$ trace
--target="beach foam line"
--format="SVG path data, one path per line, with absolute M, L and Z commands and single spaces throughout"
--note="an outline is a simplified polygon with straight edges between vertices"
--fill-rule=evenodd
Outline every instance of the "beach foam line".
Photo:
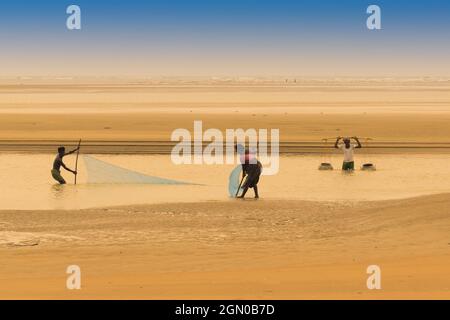
M 21 232 L 7 231 L 4 231 L 0 232 L 0 245 L 13 246 L 34 246 L 39 244 L 40 242 L 40 238 L 34 234 L 32 233 Z
M 83 238 L 72 236 L 66 236 L 55 234 L 42 234 L 25 232 L 7 231 L 0 231 L 0 246 L 22 247 L 23 246 L 36 246 L 45 241 L 50 240 L 63 240 L 68 241 L 79 240 L 83 240 Z

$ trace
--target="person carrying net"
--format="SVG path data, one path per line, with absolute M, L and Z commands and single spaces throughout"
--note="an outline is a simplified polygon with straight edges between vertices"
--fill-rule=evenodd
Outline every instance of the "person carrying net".
M 245 149 L 242 145 L 238 145 L 237 150 L 240 155 L 240 161 L 242 166 L 242 170 L 243 178 L 245 177 L 245 181 L 242 187 L 242 194 L 236 198 L 244 198 L 249 188 L 253 188 L 255 195 L 255 199 L 259 198 L 258 188 L 258 184 L 260 176 L 262 172 L 262 165 L 256 158 L 255 154 Z

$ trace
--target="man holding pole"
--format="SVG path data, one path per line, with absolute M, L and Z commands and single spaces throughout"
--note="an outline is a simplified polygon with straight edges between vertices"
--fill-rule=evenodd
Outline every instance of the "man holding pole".
M 64 156 L 72 154 L 78 151 L 80 147 L 79 145 L 76 149 L 66 153 L 65 151 L 65 147 L 60 146 L 58 149 L 58 153 L 53 163 L 53 167 L 51 171 L 52 177 L 61 184 L 66 184 L 65 180 L 62 176 L 60 170 L 61 166 L 66 170 L 73 173 L 74 175 L 78 174 L 76 170 L 72 170 L 70 169 L 64 164 L 63 159 Z

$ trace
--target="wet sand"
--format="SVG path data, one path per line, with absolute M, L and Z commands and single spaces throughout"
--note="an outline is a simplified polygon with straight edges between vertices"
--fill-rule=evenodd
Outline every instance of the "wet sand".
M 200 203 L 151 205 L 68 211 L 0 211 L 0 253 L 4 262 L 0 267 L 0 298 L 60 298 L 166 299 L 177 298 L 190 299 L 203 298 L 290 299 L 317 298 L 394 299 L 401 298 L 450 299 L 450 256 L 449 251 L 450 211 L 450 195 L 444 194 L 401 200 L 339 204 L 328 202 L 250 200 L 211 201 Z M 80 265 L 82 272 L 82 290 L 75 291 L 65 289 L 66 267 L 72 264 Z M 382 273 L 382 289 L 370 291 L 366 286 L 366 267 L 373 264 L 380 265 Z

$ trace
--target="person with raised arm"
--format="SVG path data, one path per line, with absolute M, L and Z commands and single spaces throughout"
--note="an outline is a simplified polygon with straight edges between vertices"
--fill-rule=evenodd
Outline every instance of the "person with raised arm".
M 358 149 L 363 147 L 362 146 L 358 138 L 356 137 L 347 138 L 337 137 L 334 147 L 343 151 L 344 155 L 343 165 L 342 166 L 342 170 L 347 171 L 353 171 L 354 169 L 354 149 Z M 353 139 L 358 144 L 351 143 L 351 139 Z M 340 140 L 343 140 L 343 143 L 339 144 Z

